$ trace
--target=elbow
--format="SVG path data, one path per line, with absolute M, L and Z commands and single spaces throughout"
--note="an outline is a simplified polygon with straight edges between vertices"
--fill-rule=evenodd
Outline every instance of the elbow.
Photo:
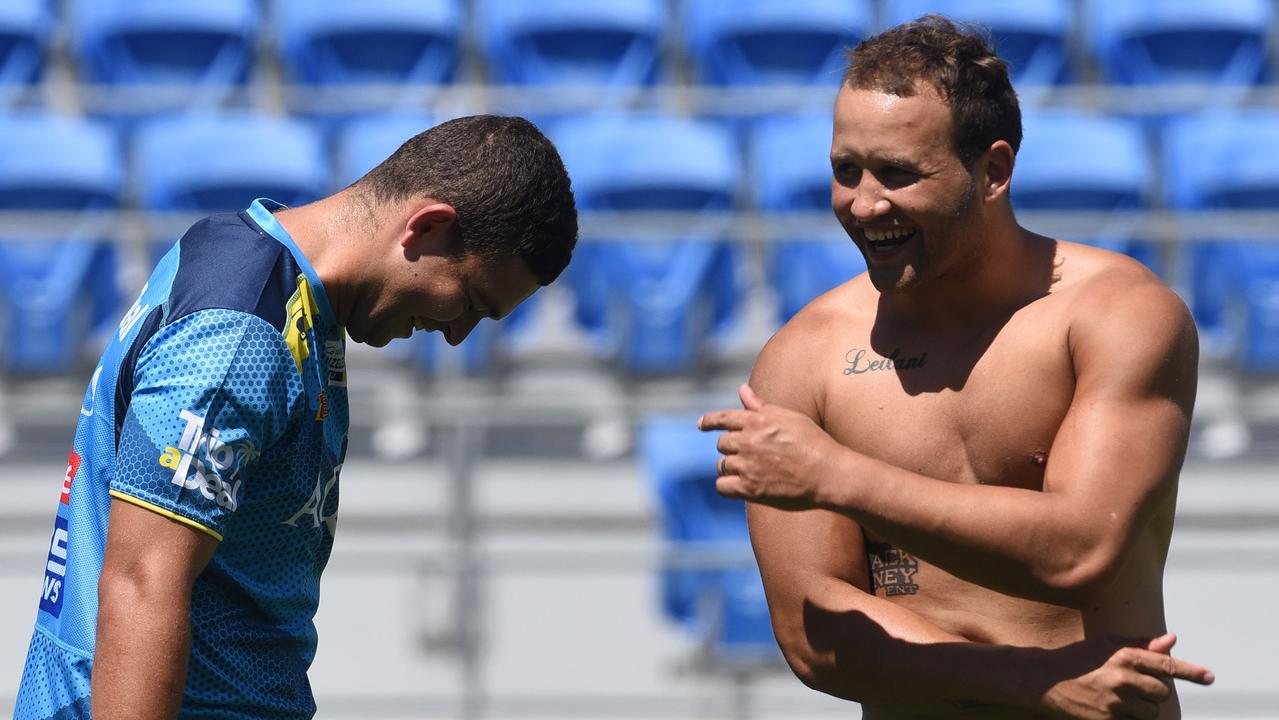
M 775 626 L 775 632 L 783 657 L 794 675 L 808 688 L 844 699 L 855 700 L 850 694 L 847 684 L 846 668 L 841 669 L 838 665 L 834 652 L 817 650 L 813 647 L 802 630 L 788 633 Z
M 1119 554 L 1096 549 L 1089 552 L 1080 554 L 1051 573 L 1046 582 L 1049 596 L 1043 599 L 1053 603 L 1080 610 L 1087 609 L 1118 574 L 1120 567 Z

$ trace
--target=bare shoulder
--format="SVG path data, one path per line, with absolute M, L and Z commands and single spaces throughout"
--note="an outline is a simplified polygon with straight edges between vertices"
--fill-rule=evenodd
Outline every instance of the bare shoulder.
M 761 350 L 751 374 L 751 386 L 765 400 L 815 414 L 822 394 L 821 378 L 828 376 L 826 365 L 837 365 L 843 351 L 836 352 L 843 336 L 872 321 L 876 297 L 873 288 L 863 275 L 832 289 L 812 301 L 780 328 Z
M 1137 372 L 1192 374 L 1198 358 L 1198 337 L 1193 318 L 1184 301 L 1143 264 L 1122 254 L 1062 241 L 1059 245 L 1060 294 L 1069 305 L 1069 344 L 1079 372 L 1087 365 L 1111 365 L 1120 357 Z

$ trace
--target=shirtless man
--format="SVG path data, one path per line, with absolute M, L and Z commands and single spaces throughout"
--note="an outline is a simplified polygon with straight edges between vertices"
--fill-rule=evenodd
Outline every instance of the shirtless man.
M 1162 579 L 1196 385 L 1197 336 L 1184 304 L 1142 265 L 1121 255 L 1037 235 L 1018 226 L 1008 200 L 1022 124 L 1006 68 L 978 35 L 931 15 L 876 36 L 854 50 L 834 108 L 832 204 L 836 215 L 867 261 L 868 271 L 817 298 L 769 340 L 741 394 L 745 409 L 709 412 L 698 426 L 721 431 L 718 490 L 747 501 L 750 528 L 779 644 L 797 676 L 816 689 L 864 703 L 864 717 L 1180 717 L 1172 677 L 1210 683 L 1212 672 L 1172 657 L 1164 616 Z

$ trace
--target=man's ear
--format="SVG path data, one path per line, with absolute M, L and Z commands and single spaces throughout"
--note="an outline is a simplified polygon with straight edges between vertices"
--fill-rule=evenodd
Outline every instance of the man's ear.
M 403 229 L 401 243 L 405 249 L 419 254 L 442 253 L 448 250 L 452 235 L 451 231 L 456 221 L 456 210 L 450 204 L 437 201 L 431 201 L 417 208 L 409 217 Z
M 982 181 L 982 193 L 987 200 L 994 200 L 998 198 L 1007 196 L 1015 162 L 1015 153 L 1009 143 L 1003 140 L 998 140 L 987 150 Z

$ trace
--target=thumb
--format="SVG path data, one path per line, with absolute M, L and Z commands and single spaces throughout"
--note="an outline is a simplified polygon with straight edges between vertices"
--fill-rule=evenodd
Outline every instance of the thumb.
M 1150 640 L 1146 647 L 1150 651 L 1162 654 L 1170 654 L 1171 650 L 1177 641 L 1177 636 L 1173 633 L 1166 633 Z
M 748 384 L 742 384 L 739 389 L 739 396 L 744 408 L 748 410 L 758 410 L 762 408 L 765 403 L 755 393 Z

